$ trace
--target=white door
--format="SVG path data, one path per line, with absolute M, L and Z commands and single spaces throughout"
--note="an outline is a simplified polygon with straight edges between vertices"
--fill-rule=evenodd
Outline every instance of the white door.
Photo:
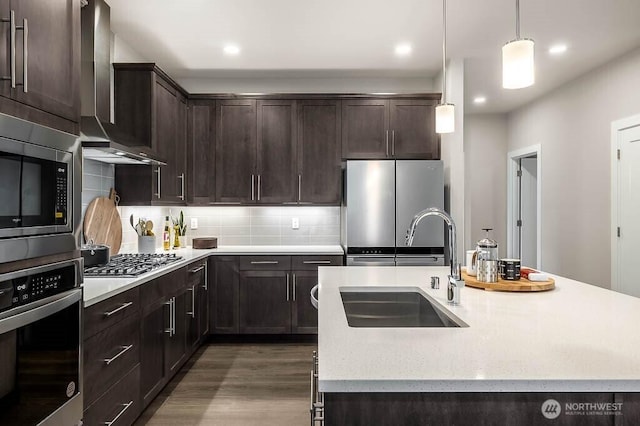
M 640 281 L 636 278 L 640 241 L 640 221 L 637 214 L 640 210 L 640 126 L 636 126 L 619 131 L 619 139 L 620 159 L 618 163 L 618 225 L 620 230 L 617 249 L 618 255 L 618 289 L 624 293 L 640 297 Z
M 520 159 L 521 174 L 520 179 L 520 250 L 521 265 L 535 268 L 537 264 L 537 157 L 533 156 Z

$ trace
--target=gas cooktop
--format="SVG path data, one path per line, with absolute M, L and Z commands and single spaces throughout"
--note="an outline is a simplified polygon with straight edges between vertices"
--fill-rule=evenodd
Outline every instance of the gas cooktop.
M 111 257 L 109 263 L 105 265 L 86 267 L 84 270 L 84 277 L 135 277 L 167 265 L 183 258 L 174 253 L 168 254 L 161 254 L 121 254 Z

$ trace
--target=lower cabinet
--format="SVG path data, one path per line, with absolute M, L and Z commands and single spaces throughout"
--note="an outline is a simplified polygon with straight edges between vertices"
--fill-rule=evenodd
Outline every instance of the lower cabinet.
M 211 309 L 211 334 L 308 334 L 317 333 L 317 311 L 311 304 L 309 295 L 311 290 L 317 283 L 317 266 L 338 266 L 343 264 L 342 256 L 314 256 L 216 256 L 211 262 L 213 281 L 210 303 Z
M 209 333 L 209 309 L 208 266 L 208 262 L 206 259 L 191 265 L 188 269 L 188 277 L 186 318 L 187 336 L 186 349 L 189 354 L 193 353 L 204 340 Z
M 140 401 L 140 365 L 138 364 L 130 371 L 118 382 L 111 388 L 99 399 L 85 410 L 84 415 L 83 423 L 87 425 L 131 425 L 143 410 Z

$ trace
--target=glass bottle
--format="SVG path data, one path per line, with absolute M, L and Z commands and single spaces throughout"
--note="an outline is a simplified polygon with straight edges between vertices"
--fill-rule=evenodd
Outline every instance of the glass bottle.
M 171 247 L 170 235 L 170 231 L 171 227 L 169 220 L 169 216 L 165 216 L 165 221 L 163 235 L 163 248 L 165 251 L 169 251 Z

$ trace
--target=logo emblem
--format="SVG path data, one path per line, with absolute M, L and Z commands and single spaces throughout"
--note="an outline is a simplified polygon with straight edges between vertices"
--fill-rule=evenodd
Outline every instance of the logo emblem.
M 68 385 L 66 390 L 66 394 L 68 398 L 71 398 L 75 393 L 76 389 L 76 385 L 74 381 L 70 381 Z
M 542 403 L 541 410 L 543 416 L 548 419 L 555 419 L 560 416 L 561 412 L 561 406 L 559 402 L 553 399 L 548 399 Z

